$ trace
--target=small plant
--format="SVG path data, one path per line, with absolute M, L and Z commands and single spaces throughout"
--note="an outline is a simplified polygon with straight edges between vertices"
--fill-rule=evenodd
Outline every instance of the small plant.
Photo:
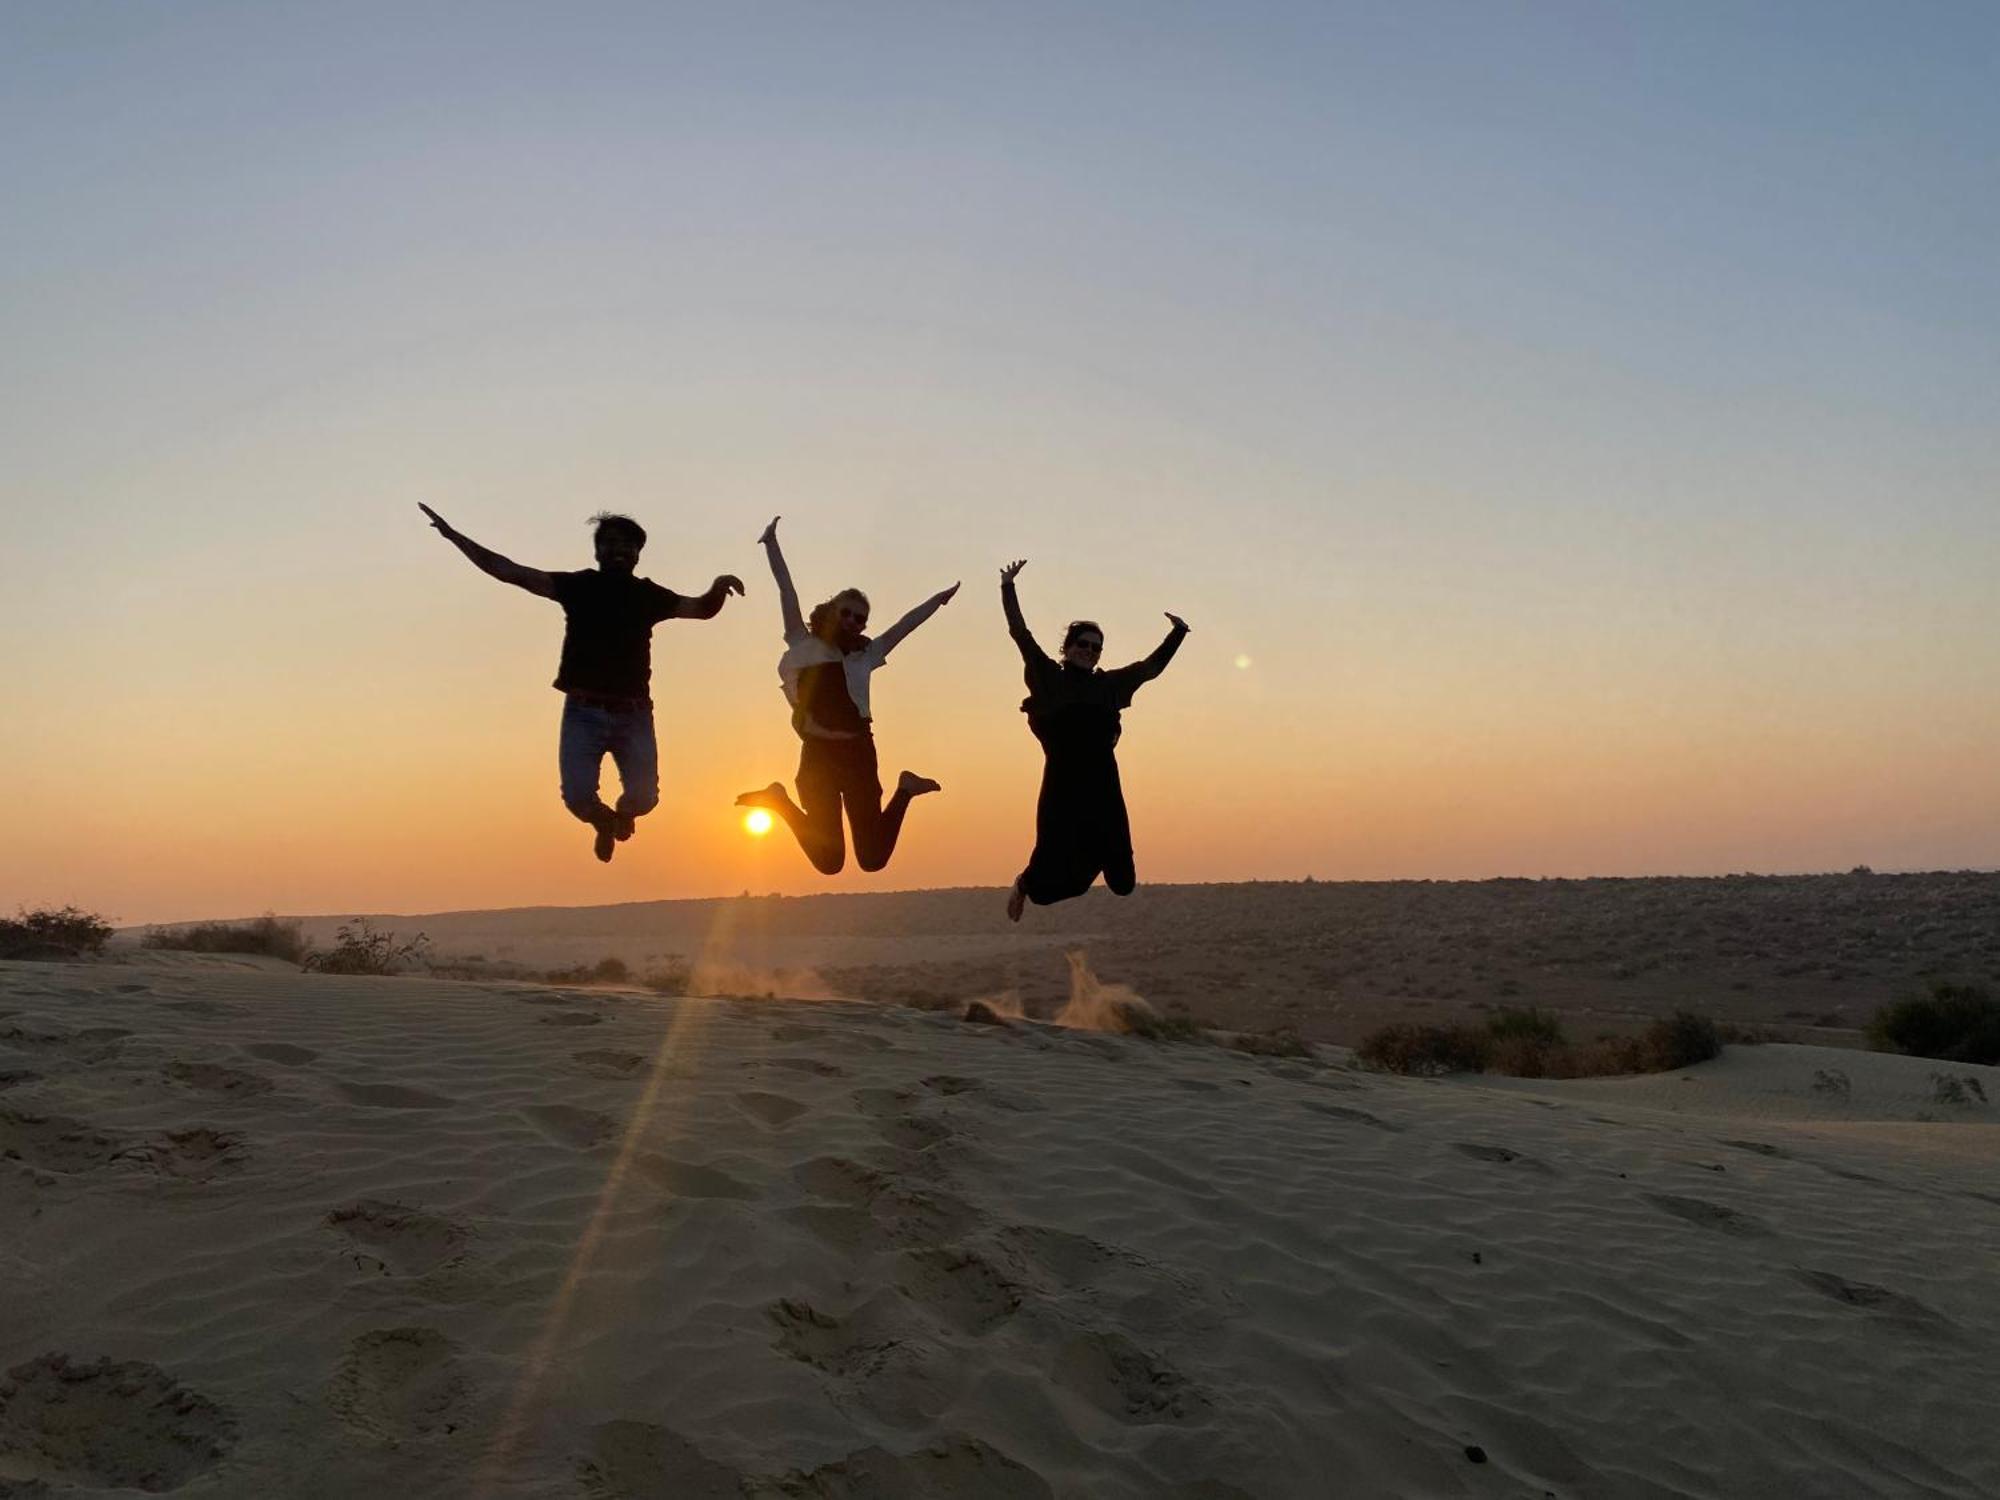
M 309 950 L 298 921 L 281 922 L 270 912 L 252 922 L 206 922 L 154 928 L 142 938 L 142 947 L 159 950 L 265 955 L 300 964 Z
M 1653 1022 L 1642 1037 L 1640 1045 L 1649 1069 L 1653 1071 L 1671 1071 L 1720 1056 L 1723 1042 L 1715 1023 L 1710 1019 L 1685 1011 L 1678 1011 L 1670 1018 Z
M 422 932 L 407 942 L 399 941 L 399 934 L 377 930 L 366 918 L 358 918 L 337 928 L 335 946 L 330 950 L 311 950 L 304 957 L 301 967 L 321 973 L 348 975 L 393 975 L 421 960 L 429 940 Z
M 0 959 L 68 959 L 101 952 L 114 930 L 102 917 L 69 904 L 59 908 L 20 908 L 14 919 L 0 918 Z
M 1878 1049 L 1952 1062 L 1988 1065 L 2000 1063 L 2000 1003 L 1979 987 L 1938 980 L 1931 983 L 1929 995 L 1905 999 L 1879 1009 L 1867 1027 L 1870 1042 Z
M 687 995 L 692 979 L 692 967 L 684 960 L 675 957 L 667 959 L 660 966 L 650 970 L 637 981 L 640 986 L 658 994 L 677 997 Z
M 627 982 L 631 979 L 630 968 L 623 959 L 615 956 L 609 956 L 592 965 L 579 964 L 565 969 L 551 969 L 542 976 L 548 983 L 577 985 L 592 984 L 618 984 Z
M 1375 1031 L 1361 1042 L 1356 1053 L 1364 1063 L 1397 1073 L 1431 1076 L 1457 1072 L 1483 1072 L 1489 1058 L 1492 1040 L 1483 1028 L 1395 1023 Z
M 1560 1018 L 1554 1011 L 1543 1011 L 1532 1007 L 1524 1008 L 1500 1007 L 1491 1014 L 1486 1023 L 1489 1036 L 1496 1041 L 1516 1039 L 1542 1045 L 1560 1045 L 1564 1039 Z

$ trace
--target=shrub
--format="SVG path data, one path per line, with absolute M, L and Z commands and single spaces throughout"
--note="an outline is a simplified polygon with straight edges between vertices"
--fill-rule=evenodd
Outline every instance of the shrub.
M 637 981 L 641 986 L 658 994 L 677 997 L 686 995 L 692 980 L 692 967 L 685 961 L 678 958 L 667 959 L 661 966 L 650 970 Z
M 352 975 L 392 975 L 421 958 L 429 940 L 422 932 L 409 942 L 399 942 L 397 933 L 378 931 L 366 918 L 357 918 L 351 923 L 342 925 L 337 929 L 335 947 L 330 950 L 311 949 L 302 960 L 302 967 L 321 973 Z
M 1461 1025 L 1449 1026 L 1396 1023 L 1377 1030 L 1361 1042 L 1356 1053 L 1363 1062 L 1393 1072 L 1426 1076 L 1457 1072 L 1483 1072 L 1490 1053 L 1491 1041 L 1485 1030 Z
M 1117 1013 L 1118 1029 L 1128 1036 L 1141 1037 L 1150 1042 L 1205 1042 L 1208 1038 L 1201 1023 L 1192 1016 L 1164 1016 L 1155 1010 L 1144 1010 L 1135 1005 L 1119 1006 Z
M 2000 1062 L 2000 1003 L 1976 986 L 1934 980 L 1927 996 L 1911 997 L 1880 1008 L 1866 1028 L 1871 1042 L 1877 1049 L 1959 1063 L 1992 1065 Z
M 1543 1045 L 1560 1045 L 1564 1038 L 1560 1019 L 1556 1013 L 1530 1008 L 1500 1007 L 1491 1014 L 1486 1023 L 1489 1036 L 1496 1041 L 1517 1039 L 1529 1043 Z
M 630 980 L 630 969 L 623 959 L 609 955 L 593 965 L 579 964 L 566 969 L 551 969 L 542 976 L 548 983 L 577 985 L 586 984 L 609 984 L 624 983 Z
M 267 955 L 300 964 L 309 950 L 298 921 L 282 922 L 268 912 L 254 921 L 236 923 L 208 922 L 154 928 L 142 939 L 142 947 L 162 950 Z
M 1722 1041 L 1715 1023 L 1710 1019 L 1685 1011 L 1678 1011 L 1670 1018 L 1653 1021 L 1641 1039 L 1641 1052 L 1650 1071 L 1670 1071 L 1720 1056 Z
M 102 917 L 68 904 L 60 908 L 20 908 L 15 919 L 0 918 L 0 958 L 25 959 L 73 958 L 101 952 L 114 930 Z

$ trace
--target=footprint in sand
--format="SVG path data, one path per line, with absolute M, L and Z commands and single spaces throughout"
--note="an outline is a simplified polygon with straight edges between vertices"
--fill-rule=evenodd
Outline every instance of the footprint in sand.
M 907 1252 L 902 1258 L 894 1282 L 902 1294 L 944 1324 L 963 1334 L 979 1336 L 1013 1316 L 1022 1304 L 1019 1290 L 980 1256 L 968 1250 L 951 1247 L 936 1247 Z
M 1402 1133 L 1406 1127 L 1382 1119 L 1366 1111 L 1315 1100 L 1303 1100 L 1302 1107 L 1327 1116 L 1362 1124 L 1392 1133 Z
M 449 1435 L 462 1425 L 469 1387 L 449 1342 L 441 1332 L 428 1327 L 400 1327 L 366 1332 L 352 1341 L 326 1388 L 325 1402 L 345 1427 L 367 1438 L 387 1444 Z
M 324 1223 L 347 1238 L 383 1274 L 417 1277 L 462 1258 L 470 1234 L 461 1224 L 417 1208 L 376 1199 L 363 1199 L 327 1213 Z
M 42 1171 L 70 1174 L 107 1166 L 116 1160 L 125 1143 L 119 1136 L 92 1128 L 82 1121 L 62 1116 L 45 1116 L 8 1108 L 0 1108 L 0 1158 L 17 1160 Z
M 900 1456 L 880 1446 L 870 1446 L 805 1474 L 795 1473 L 776 1479 L 777 1494 L 852 1497 L 954 1496 L 972 1500 L 1051 1500 L 1056 1491 L 1038 1474 L 982 1440 L 959 1433 L 948 1433 L 926 1446 Z
M 549 1138 L 567 1146 L 586 1149 L 600 1145 L 616 1137 L 619 1132 L 619 1123 L 609 1115 L 580 1107 L 564 1105 L 545 1105 L 531 1107 L 521 1112 Z
M 0 1070 L 0 1091 L 40 1080 L 44 1075 L 27 1069 Z
M 819 1157 L 802 1164 L 792 1173 L 795 1181 L 811 1196 L 828 1201 L 799 1205 L 784 1211 L 783 1217 L 800 1224 L 837 1249 L 853 1256 L 899 1248 L 931 1246 L 961 1238 L 979 1223 L 978 1214 L 967 1204 L 947 1194 L 913 1188 L 890 1176 L 842 1158 Z
M 297 1067 L 316 1060 L 320 1054 L 313 1049 L 281 1042 L 245 1044 L 241 1049 L 247 1054 L 261 1060 L 288 1067 Z
M 235 1444 L 238 1428 L 227 1412 L 205 1396 L 185 1389 L 160 1367 L 138 1361 L 75 1363 L 61 1353 L 46 1353 L 11 1368 L 0 1387 L 0 1483 L 15 1481 L 25 1496 L 50 1493 L 48 1485 L 163 1492 L 178 1489 L 215 1466 Z
M 245 1153 L 242 1136 L 205 1127 L 194 1127 L 186 1130 L 162 1132 L 145 1138 L 120 1150 L 118 1160 L 144 1166 L 161 1175 L 186 1180 L 201 1181 L 240 1166 Z
M 1524 1168 L 1547 1175 L 1553 1175 L 1553 1169 L 1538 1160 L 1506 1147 L 1486 1144 L 1461 1142 L 1452 1144 L 1454 1149 L 1475 1159 L 1503 1164 L 1518 1164 Z
M 603 1023 L 605 1017 L 594 1013 L 581 1011 L 563 1011 L 544 1015 L 537 1018 L 540 1024 L 570 1027 L 592 1026 Z
M 1171 1080 L 1175 1085 L 1192 1092 L 1222 1092 L 1222 1086 L 1212 1081 L 1195 1079 L 1177 1078 Z
M 237 1098 L 249 1097 L 271 1091 L 273 1085 L 270 1079 L 258 1074 L 214 1063 L 176 1059 L 169 1062 L 163 1070 L 164 1076 L 170 1081 L 202 1092 Z
M 357 1083 L 334 1079 L 335 1090 L 352 1103 L 373 1108 L 423 1110 L 450 1108 L 459 1101 L 452 1098 L 397 1084 Z
M 759 1060 L 753 1059 L 744 1066 L 754 1066 L 760 1062 L 765 1065 L 827 1077 L 837 1077 L 846 1076 L 846 1070 L 837 1065 L 814 1058 L 794 1057 L 771 1057 Z
M 864 1317 L 859 1324 L 821 1312 L 803 1300 L 784 1298 L 766 1306 L 765 1312 L 777 1330 L 775 1346 L 792 1359 L 840 1377 L 862 1377 L 872 1374 L 900 1341 L 887 1329 L 862 1326 L 871 1321 Z
M 1212 1409 L 1210 1402 L 1184 1375 L 1122 1336 L 1111 1332 L 1091 1332 L 1072 1337 L 1057 1348 L 1050 1371 L 1053 1380 L 1113 1418 L 1130 1424 L 1191 1423 L 1203 1421 Z
M 1114 1266 L 1131 1263 L 1128 1256 L 1093 1239 L 1066 1231 L 1043 1226 L 1014 1225 L 1000 1231 L 1000 1239 L 1031 1267 L 1043 1273 L 1065 1288 L 1078 1289 L 1090 1285 Z
M 808 1112 L 809 1106 L 779 1094 L 757 1091 L 747 1091 L 736 1094 L 733 1101 L 740 1110 L 771 1128 L 780 1128 Z
M 739 1500 L 745 1484 L 738 1472 L 708 1458 L 688 1440 L 668 1429 L 637 1421 L 621 1420 L 601 1424 L 591 1430 L 591 1454 L 578 1462 L 578 1479 L 586 1494 L 606 1500 L 650 1500 L 657 1496 L 673 1496 L 677 1500 Z
M 1786 1158 L 1790 1154 L 1776 1145 L 1745 1140 L 1721 1139 L 1717 1143 L 1740 1150 L 1773 1158 Z
M 1933 1309 L 1916 1299 L 1877 1285 L 1852 1281 L 1830 1272 L 1793 1267 L 1791 1274 L 1803 1284 L 1829 1298 L 1852 1307 L 1879 1312 L 1896 1321 L 1926 1332 L 1942 1333 L 1950 1329 L 1949 1323 Z
M 613 1050 L 586 1050 L 573 1053 L 572 1057 L 586 1073 L 603 1078 L 628 1079 L 636 1077 L 647 1068 L 648 1059 L 640 1054 Z
M 645 1153 L 634 1159 L 633 1170 L 674 1198 L 699 1199 L 748 1200 L 758 1196 L 758 1190 L 718 1169 L 685 1162 L 653 1153 Z
M 1728 1207 L 1693 1198 L 1659 1193 L 1645 1193 L 1644 1198 L 1660 1210 L 1697 1225 L 1739 1238 L 1768 1237 L 1774 1232 L 1759 1221 Z
M 852 1096 L 858 1110 L 875 1122 L 877 1130 L 888 1143 L 899 1148 L 917 1151 L 926 1150 L 953 1135 L 953 1127 L 946 1122 L 914 1113 L 910 1108 L 913 1096 L 905 1092 L 885 1089 L 856 1090 Z

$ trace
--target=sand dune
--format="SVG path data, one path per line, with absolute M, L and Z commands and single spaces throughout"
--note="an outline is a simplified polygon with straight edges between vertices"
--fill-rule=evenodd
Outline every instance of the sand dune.
M 1740 1049 L 1682 1075 L 1575 1082 L 1399 1079 L 1357 1071 L 1334 1050 L 1308 1062 L 853 1003 L 672 999 L 523 985 L 339 978 L 185 961 L 141 966 L 0 964 L 0 1494 L 225 1496 L 1564 1496 L 1989 1496 L 1999 1492 L 2000 1168 L 2000 1072 L 1808 1047 Z

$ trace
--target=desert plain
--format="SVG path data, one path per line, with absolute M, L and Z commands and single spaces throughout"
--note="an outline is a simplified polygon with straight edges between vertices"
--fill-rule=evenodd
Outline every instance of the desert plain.
M 1990 986 L 2000 974 L 2000 876 L 1859 874 L 1823 877 L 1150 887 L 1005 921 L 995 890 L 659 903 L 584 909 L 370 916 L 384 930 L 425 934 L 432 969 L 393 977 L 314 974 L 271 958 L 153 951 L 121 939 L 100 961 L 0 963 L 0 1496 L 988 1497 L 1979 1497 L 2000 1494 L 2000 1070 L 1865 1050 L 1873 1008 L 1938 978 Z M 1364 1068 L 1349 1049 L 1386 1021 L 1472 1019 L 1501 1006 L 1554 1010 L 1573 1035 L 1617 1034 L 1689 1008 L 1768 1038 L 1669 1073 L 1572 1080 L 1397 1076 Z M 1209 1039 L 1153 1040 L 1080 1025 L 1135 997 Z M 548 980 L 617 957 L 631 982 Z M 322 944 L 352 913 L 303 919 Z

